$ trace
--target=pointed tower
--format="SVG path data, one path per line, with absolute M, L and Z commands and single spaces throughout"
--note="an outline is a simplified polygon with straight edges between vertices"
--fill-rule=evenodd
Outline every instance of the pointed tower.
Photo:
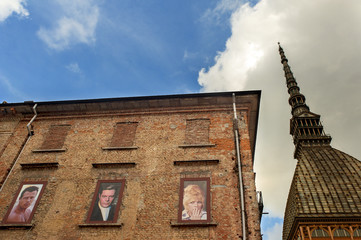
M 295 145 L 294 158 L 298 161 L 296 167 L 287 202 L 285 213 L 283 229 L 283 240 L 338 239 L 336 240 L 352 239 L 356 240 L 361 239 L 361 162 L 345 153 L 331 147 L 331 136 L 325 134 L 318 114 L 312 113 L 306 103 L 306 97 L 301 93 L 282 48 L 279 44 L 279 51 L 284 70 L 289 96 L 289 103 L 292 109 L 292 117 L 290 121 L 290 131 Z

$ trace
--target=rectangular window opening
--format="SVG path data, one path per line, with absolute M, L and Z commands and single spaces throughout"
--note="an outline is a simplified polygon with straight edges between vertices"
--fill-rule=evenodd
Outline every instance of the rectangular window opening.
M 41 150 L 62 149 L 67 135 L 71 127 L 71 125 L 51 125 L 47 134 L 45 137 L 45 139 L 40 148 L 40 150 Z
M 135 142 L 135 138 L 137 126 L 138 126 L 138 122 L 120 122 L 115 125 L 113 136 L 110 143 L 110 147 L 130 147 L 134 146 Z
M 209 138 L 210 120 L 208 119 L 188 119 L 190 120 L 186 120 L 185 144 L 190 145 L 209 144 Z

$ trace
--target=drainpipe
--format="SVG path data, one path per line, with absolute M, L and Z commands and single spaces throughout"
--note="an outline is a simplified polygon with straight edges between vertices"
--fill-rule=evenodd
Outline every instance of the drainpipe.
M 1 186 L 0 191 L 1 192 L 8 179 L 12 172 L 14 168 L 24 149 L 31 137 L 34 133 L 32 129 L 31 124 L 35 119 L 37 117 L 37 113 L 36 110 L 37 104 L 35 104 L 33 108 L 33 111 L 35 115 L 33 117 L 27 125 L 28 135 L 26 140 L 21 147 L 21 149 L 16 158 L 16 159 L 13 164 L 6 178 Z
M 31 127 L 32 122 L 36 119 L 37 115 L 36 109 L 37 105 L 36 103 L 33 108 L 33 111 L 35 115 L 33 117 L 27 125 L 28 135 L 28 136 L 32 136 L 34 133 L 32 129 L 32 125 Z
M 242 239 L 245 240 L 247 239 L 246 232 L 246 221 L 245 214 L 244 193 L 244 189 L 242 177 L 242 171 L 241 160 L 240 151 L 239 140 L 238 121 L 236 109 L 236 100 L 235 93 L 232 93 L 233 105 L 234 118 L 233 120 L 234 132 L 236 147 L 237 162 L 238 166 L 239 181 L 241 209 L 242 227 Z

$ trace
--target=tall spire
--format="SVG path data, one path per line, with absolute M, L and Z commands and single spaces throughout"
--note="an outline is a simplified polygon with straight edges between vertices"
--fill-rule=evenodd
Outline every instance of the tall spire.
M 286 83 L 288 88 L 288 93 L 290 94 L 289 103 L 291 105 L 292 109 L 292 113 L 293 117 L 309 111 L 309 107 L 306 105 L 305 100 L 306 100 L 304 95 L 300 93 L 300 88 L 299 88 L 291 70 L 288 64 L 288 61 L 280 44 L 279 42 L 279 52 L 281 56 L 281 62 L 283 65 L 284 70 L 286 79 Z
M 292 108 L 292 117 L 290 123 L 290 133 L 293 137 L 293 141 L 295 145 L 294 157 L 298 158 L 301 151 L 303 147 L 312 146 L 329 146 L 332 138 L 324 133 L 322 125 L 320 119 L 320 115 L 315 114 L 311 112 L 309 108 L 306 104 L 306 99 L 304 95 L 300 93 L 300 88 L 299 88 L 288 63 L 288 61 L 279 42 L 279 51 L 281 58 L 281 62 L 283 65 L 289 96 L 289 103 Z

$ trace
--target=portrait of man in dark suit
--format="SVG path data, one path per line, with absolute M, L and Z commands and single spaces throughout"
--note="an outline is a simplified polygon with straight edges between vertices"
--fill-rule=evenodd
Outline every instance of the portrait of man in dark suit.
M 117 218 L 117 213 L 119 209 L 119 205 L 122 189 L 123 191 L 123 181 L 122 180 L 118 181 L 111 182 L 107 181 L 99 181 L 97 187 L 96 196 L 94 196 L 90 216 L 89 214 L 87 222 L 116 222 Z

